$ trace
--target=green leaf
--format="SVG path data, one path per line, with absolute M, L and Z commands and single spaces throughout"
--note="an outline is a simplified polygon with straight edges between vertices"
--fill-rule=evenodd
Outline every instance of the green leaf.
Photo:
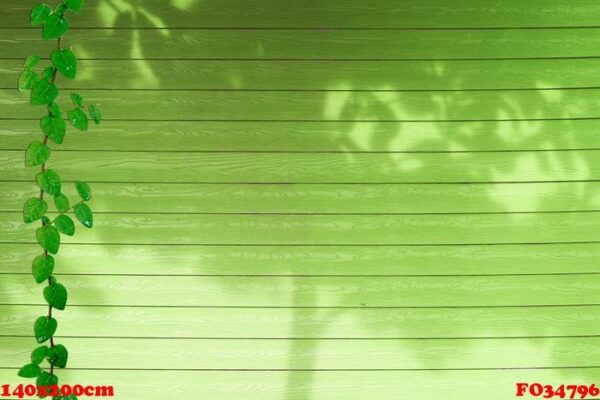
M 93 226 L 93 216 L 92 211 L 87 204 L 83 203 L 79 203 L 74 206 L 74 213 L 77 218 L 85 227 L 90 228 Z
M 36 237 L 38 242 L 42 248 L 52 254 L 56 254 L 58 252 L 60 245 L 60 234 L 57 228 L 50 225 L 48 226 L 39 227 L 36 231 Z
M 49 113 L 53 116 L 60 116 L 61 113 L 60 108 L 57 103 L 53 103 L 55 102 L 48 104 L 48 109 Z
M 39 76 L 33 71 L 29 69 L 26 69 L 20 74 L 19 79 L 18 87 L 20 91 L 32 89 L 39 80 Z
M 59 194 L 59 195 L 54 196 L 54 202 L 55 206 L 59 212 L 64 213 L 68 211 L 69 207 L 69 201 L 67 197 L 63 194 Z
M 52 256 L 48 255 L 39 255 L 34 258 L 32 265 L 32 273 L 37 284 L 41 283 L 49 278 L 53 271 L 54 267 L 54 260 Z
M 80 181 L 76 181 L 75 184 L 76 189 L 79 195 L 83 200 L 88 201 L 92 198 L 92 196 L 91 187 L 86 182 Z
M 83 6 L 84 1 L 82 0 L 64 0 L 64 2 L 69 9 L 74 12 L 78 14 L 81 10 Z
M 54 68 L 51 66 L 45 68 L 42 74 L 42 79 L 46 79 L 50 81 L 52 81 L 52 80 L 54 76 Z
M 51 7 L 44 3 L 39 3 L 32 8 L 30 16 L 30 21 L 32 25 L 38 25 L 44 23 L 52 11 Z
M 41 219 L 42 221 L 42 225 L 44 226 L 51 225 L 51 221 L 50 220 L 47 216 L 43 216 Z
M 61 181 L 59 176 L 52 168 L 47 170 L 36 175 L 36 180 L 39 187 L 47 193 L 51 195 L 57 195 L 61 193 Z
M 43 370 L 36 380 L 36 385 L 39 386 L 43 386 L 47 387 L 48 386 L 57 385 L 58 383 L 58 378 L 56 375 L 52 374 L 52 375 L 44 371 Z
M 56 13 L 61 16 L 64 15 L 65 11 L 69 8 L 64 3 L 60 3 L 55 9 L 55 13 Z
M 71 123 L 76 129 L 83 131 L 87 131 L 88 127 L 88 119 L 87 115 L 83 112 L 81 108 L 76 108 L 68 111 L 68 116 Z
M 40 126 L 44 134 L 48 136 L 51 140 L 57 144 L 62 144 L 64 137 L 66 133 L 66 123 L 60 115 L 53 116 L 47 115 L 42 117 L 40 121 Z
M 46 162 L 49 157 L 51 153 L 50 148 L 46 145 L 39 141 L 34 141 L 29 144 L 26 150 L 25 157 L 25 165 L 30 167 L 40 165 Z
M 52 286 L 48 286 L 43 290 L 43 295 L 48 304 L 53 307 L 60 310 L 64 310 L 66 305 L 67 299 L 67 289 L 61 284 L 57 283 Z
M 39 220 L 47 211 L 48 207 L 45 201 L 36 197 L 32 197 L 27 200 L 24 205 L 23 212 L 23 219 L 25 223 L 30 223 Z
M 43 29 L 42 37 L 47 40 L 55 39 L 63 35 L 67 32 L 69 28 L 69 24 L 68 19 L 59 13 L 52 13 L 46 18 Z
M 88 107 L 88 111 L 91 117 L 95 124 L 100 124 L 100 123 L 102 119 L 102 115 L 100 107 L 96 105 L 91 105 Z
M 82 97 L 77 93 L 73 92 L 72 94 L 71 92 L 71 99 L 74 105 L 78 107 L 83 107 L 84 101 Z
M 55 219 L 54 224 L 58 230 L 62 233 L 70 236 L 74 235 L 75 231 L 75 226 L 73 221 L 69 216 L 62 214 L 64 215 L 60 215 Z
M 31 359 L 32 363 L 38 365 L 43 361 L 46 356 L 48 350 L 48 346 L 41 346 L 37 348 L 31 353 Z
M 33 55 L 31 55 L 26 58 L 23 65 L 24 68 L 31 69 L 38 65 L 39 62 L 41 58 L 39 55 L 35 54 Z
M 46 105 L 51 103 L 55 100 L 58 95 L 58 88 L 47 79 L 40 79 L 33 87 L 31 93 L 31 97 L 30 101 L 32 105 Z
M 18 376 L 25 378 L 35 378 L 39 376 L 42 372 L 41 368 L 36 364 L 28 364 L 21 368 L 18 373 Z
M 77 59 L 75 55 L 72 50 L 68 49 L 64 49 L 60 50 L 56 50 L 52 52 L 51 57 L 52 63 L 60 73 L 69 79 L 74 79 L 76 75 L 77 69 Z
M 67 364 L 68 358 L 68 350 L 62 345 L 58 344 L 51 348 L 50 348 L 46 357 L 49 363 L 54 365 L 56 367 L 61 368 L 65 368 Z
M 42 343 L 46 341 L 53 336 L 57 329 L 58 324 L 55 318 L 45 316 L 41 316 L 35 321 L 34 328 L 34 334 L 38 343 Z

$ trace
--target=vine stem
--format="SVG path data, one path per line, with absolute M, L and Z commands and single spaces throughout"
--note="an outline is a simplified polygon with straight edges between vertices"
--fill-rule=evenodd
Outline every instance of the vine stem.
M 57 74 L 57 68 L 53 66 L 53 73 L 51 83 L 54 84 L 56 80 Z M 40 192 L 39 199 L 43 201 L 45 192 L 41 187 Z M 55 348 L 54 339 L 52 335 L 49 340 L 50 340 L 50 348 Z M 48 318 L 51 318 L 53 309 L 52 305 L 49 305 L 48 314 Z M 48 141 L 48 136 L 44 132 L 43 137 L 43 144 L 46 145 Z M 57 50 L 61 50 L 61 36 L 57 40 Z M 54 372 L 54 364 L 50 363 L 50 370 L 49 374 L 52 376 Z M 41 166 L 41 171 L 42 173 L 46 171 L 46 166 L 44 161 Z M 45 259 L 48 255 L 48 251 L 46 250 L 43 252 Z M 48 284 L 52 286 L 52 281 L 50 277 L 48 279 Z M 42 226 L 45 226 L 45 224 L 42 220 Z

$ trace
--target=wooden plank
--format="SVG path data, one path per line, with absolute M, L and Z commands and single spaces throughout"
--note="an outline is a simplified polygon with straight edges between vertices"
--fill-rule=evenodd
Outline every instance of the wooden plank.
M 178 1 L 166 3 L 160 0 L 144 0 L 144 9 L 136 10 L 136 4 L 128 2 L 88 1 L 85 12 L 70 19 L 74 27 L 118 27 L 122 28 L 143 27 L 265 27 L 304 28 L 364 28 L 443 27 L 496 27 L 597 25 L 597 19 L 593 17 L 599 12 L 597 1 L 581 0 L 576 2 L 535 0 L 516 6 L 512 0 L 493 1 L 459 0 L 449 3 L 445 0 L 437 0 L 425 2 L 411 1 L 374 0 L 367 2 L 356 0 L 326 0 L 308 4 L 292 2 L 283 3 L 276 0 L 247 0 L 240 6 L 239 0 L 208 1 Z M 5 0 L 0 8 L 6 27 L 28 27 L 29 10 L 35 4 L 35 0 Z
M 237 92 L 126 91 L 80 90 L 81 95 L 91 104 L 100 103 L 109 120 L 229 120 L 322 121 L 393 121 L 387 128 L 398 132 L 401 128 L 395 121 L 495 120 L 516 119 L 598 118 L 597 101 L 599 90 L 569 90 L 502 92 L 443 92 L 439 93 L 417 92 Z M 19 93 L 13 90 L 0 90 L 3 97 L 0 110 L 0 118 L 29 118 L 38 119 L 43 112 L 42 107 L 30 107 L 28 93 Z M 71 107 L 63 96 L 59 102 L 64 108 Z
M 547 182 L 571 180 L 594 180 L 600 178 L 600 160 L 597 149 L 587 151 L 533 152 L 435 153 L 398 154 L 366 153 L 355 154 L 283 153 L 217 153 L 157 152 L 153 153 L 133 152 L 102 152 L 84 151 L 75 153 L 55 151 L 48 165 L 49 169 L 56 167 L 63 180 L 70 181 L 77 179 L 93 182 L 215 183 L 274 183 L 278 184 L 311 183 L 386 183 L 530 182 Z M 23 151 L 0 151 L 0 175 L 7 181 L 31 181 L 36 173 L 32 168 L 23 168 Z
M 215 309 L 178 308 L 88 307 L 70 306 L 67 311 L 58 313 L 59 327 L 57 333 L 58 340 L 67 342 L 72 337 L 181 338 L 272 338 L 422 338 L 528 337 L 539 336 L 597 335 L 600 318 L 597 306 L 570 307 L 427 309 L 286 309 L 266 308 L 248 309 L 242 308 Z M 33 321 L 39 316 L 47 313 L 47 306 L 0 306 L 0 320 L 3 328 L 2 335 L 15 336 L 32 335 Z
M 166 245 L 184 244 L 193 245 L 205 244 L 256 245 L 274 244 L 279 245 L 446 245 L 522 243 L 587 242 L 597 240 L 597 230 L 600 224 L 600 211 L 585 213 L 554 213 L 511 216 L 502 214 L 394 215 L 217 215 L 154 214 L 148 215 L 113 214 L 96 215 L 93 231 L 78 226 L 78 233 L 74 238 L 66 237 L 62 239 L 65 243 L 161 244 Z M 0 213 L 0 236 L 3 242 L 32 242 L 37 224 L 24 226 L 21 213 Z
M 69 338 L 57 342 L 68 347 L 71 356 L 68 365 L 70 369 L 109 369 L 117 367 L 127 369 L 296 369 L 300 368 L 323 369 L 420 369 L 442 365 L 451 359 L 453 368 L 508 368 L 521 366 L 542 367 L 550 365 L 555 367 L 586 366 L 597 366 L 600 362 L 600 337 L 588 338 L 537 339 L 399 340 L 303 340 L 299 341 L 279 340 L 193 340 L 189 339 L 177 340 L 168 339 L 150 340 Z M 0 349 L 1 366 L 19 366 L 27 362 L 32 348 L 32 338 L 2 338 L 3 345 Z
M 381 61 L 377 62 L 351 61 L 326 62 L 320 61 L 282 61 L 278 62 L 250 61 L 152 60 L 142 62 L 135 60 L 79 60 L 79 74 L 76 80 L 61 80 L 60 85 L 64 90 L 93 89 L 123 89 L 240 90 L 396 90 L 523 89 L 597 86 L 596 72 L 600 67 L 600 59 L 553 59 L 547 60 L 448 61 L 421 61 L 409 62 Z M 22 59 L 0 59 L 0 88 L 16 88 L 18 77 L 22 69 Z
M 430 307 L 488 307 L 593 304 L 600 303 L 600 275 L 589 275 L 584 279 L 577 275 L 551 276 L 517 276 L 387 277 L 357 277 L 335 280 L 325 277 L 192 277 L 162 276 L 63 276 L 60 281 L 69 289 L 69 304 L 80 306 L 103 305 L 121 306 L 230 307 L 250 306 L 255 307 Z M 35 285 L 32 277 L 25 275 L 3 276 L 0 286 L 0 296 L 3 304 L 43 304 L 40 288 Z
M 467 123 L 423 122 L 382 123 L 378 122 L 265 122 L 131 121 L 104 121 L 88 135 L 81 135 L 70 128 L 63 145 L 59 147 L 51 145 L 54 149 L 78 150 L 185 151 L 298 151 L 353 152 L 435 151 L 444 152 L 459 151 L 546 150 L 600 148 L 600 120 L 579 120 L 573 121 L 471 122 Z M 26 121 L 0 120 L 1 149 L 24 149 L 29 142 L 40 137 L 39 120 Z
M 488 184 L 468 185 L 452 184 L 424 185 L 420 184 L 392 185 L 365 184 L 361 185 L 327 184 L 286 185 L 218 184 L 94 183 L 94 211 L 102 213 L 162 213 L 167 210 L 171 213 L 360 213 L 374 214 L 381 213 L 515 213 L 569 211 L 582 211 L 597 209 L 600 205 L 594 194 L 600 191 L 600 182 L 564 182 L 560 183 L 505 184 Z M 39 188 L 33 181 L 0 182 L 0 211 L 21 211 L 25 200 L 37 194 Z M 65 183 L 64 193 L 70 196 L 77 196 L 71 184 Z
M 411 398 L 462 400 L 474 400 L 483 398 L 491 400 L 504 400 L 515 397 L 516 382 L 541 382 L 558 386 L 564 384 L 566 377 L 573 384 L 588 385 L 593 382 L 598 369 L 566 369 L 568 370 L 468 371 L 274 371 L 99 371 L 60 371 L 61 383 L 75 384 L 80 382 L 93 385 L 114 385 L 115 398 L 134 399 L 143 393 L 144 399 L 153 400 L 164 399 L 166 393 L 177 399 L 191 399 L 194 394 L 201 393 L 208 398 L 227 400 L 238 400 L 241 392 L 247 400 L 300 400 L 310 398 L 326 400 L 344 399 L 351 400 L 361 400 L 372 397 L 383 400 L 396 400 L 410 392 Z M 13 385 L 29 381 L 16 377 L 16 369 L 0 370 L 0 379 Z
M 191 30 L 140 30 L 86 29 L 71 31 L 65 38 L 65 45 L 72 46 L 76 54 L 83 59 L 328 59 L 457 59 L 470 58 L 483 59 L 496 58 L 581 57 L 598 56 L 597 48 L 600 44 L 600 29 L 536 30 L 422 31 L 366 30 Z M 41 29 L 1 29 L 0 34 L 0 58 L 25 58 L 31 53 L 48 54 L 48 45 L 41 37 Z
M 59 276 L 66 274 L 101 275 L 105 274 L 176 275 L 190 276 L 213 275 L 255 275 L 330 276 L 334 280 L 349 275 L 400 275 L 435 275 L 578 274 L 600 273 L 597 263 L 600 252 L 600 244 L 486 246 L 378 247 L 346 247 L 326 246 L 318 247 L 250 246 L 239 247 L 223 246 L 196 247 L 184 246 L 140 246 L 114 245 L 108 246 L 63 244 L 57 257 L 55 273 Z M 41 252 L 36 244 L 0 244 L 0 273 L 23 274 L 29 277 L 31 260 Z M 81 254 L 87 255 L 85 263 L 81 262 Z M 586 275 L 578 275 L 582 279 L 586 279 Z

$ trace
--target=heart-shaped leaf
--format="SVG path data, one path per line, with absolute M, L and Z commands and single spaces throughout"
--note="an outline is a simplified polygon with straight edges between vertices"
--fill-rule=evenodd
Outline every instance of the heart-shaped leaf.
M 84 2 L 83 0 L 64 0 L 64 2 L 68 8 L 70 10 L 77 14 L 80 12 L 83 6 Z
M 74 211 L 75 215 L 82 225 L 90 229 L 93 225 L 93 216 L 92 211 L 87 204 L 83 203 L 79 203 L 74 206 Z
M 81 131 L 87 131 L 88 127 L 88 119 L 87 115 L 83 112 L 81 108 L 76 108 L 68 111 L 68 116 L 71 123 L 75 128 Z
M 69 27 L 69 23 L 67 18 L 59 13 L 50 13 L 45 20 L 44 26 L 43 28 L 42 37 L 47 40 L 55 39 L 63 35 L 68 31 Z
M 59 212 L 64 213 L 68 211 L 69 207 L 69 201 L 67 197 L 63 194 L 59 194 L 59 195 L 54 196 L 54 202 L 55 206 Z
M 31 69 L 38 65 L 39 62 L 41 58 L 39 55 L 35 54 L 34 54 L 27 57 L 24 62 L 23 67 Z
M 36 197 L 32 197 L 27 200 L 24 205 L 23 212 L 23 219 L 25 223 L 30 223 L 39 220 L 46 212 L 48 208 L 47 203 L 43 200 Z
M 32 351 L 31 355 L 31 359 L 32 363 L 38 365 L 43 361 L 46 356 L 48 350 L 48 346 L 41 346 Z
M 51 57 L 52 63 L 57 70 L 68 79 L 73 79 L 76 77 L 77 67 L 77 59 L 75 55 L 72 50 L 68 49 L 64 49 L 60 50 L 56 50 L 52 52 Z
M 25 157 L 25 166 L 37 166 L 42 164 L 46 162 L 49 157 L 51 153 L 50 148 L 46 145 L 39 141 L 34 141 L 27 146 Z
M 47 4 L 43 3 L 39 3 L 32 8 L 30 16 L 30 21 L 32 25 L 38 25 L 44 23 L 52 11 L 51 7 Z
M 71 92 L 71 99 L 74 105 L 78 107 L 83 107 L 84 103 L 84 101 L 82 97 L 77 93 L 73 92 L 72 94 Z
M 38 284 L 48 279 L 52 273 L 54 268 L 54 260 L 52 256 L 48 255 L 41 255 L 35 257 L 32 264 L 32 272 L 35 280 Z
M 76 181 L 75 184 L 76 189 L 79 195 L 83 200 L 88 201 L 90 200 L 92 196 L 91 187 L 86 182 L 80 181 Z
M 46 105 L 51 103 L 55 100 L 58 95 L 58 88 L 47 79 L 41 79 L 32 88 L 30 101 L 32 105 Z
M 73 221 L 69 216 L 62 214 L 55 218 L 54 224 L 59 231 L 60 232 L 67 235 L 72 236 L 75 232 L 75 226 Z
M 100 123 L 102 119 L 102 115 L 100 107 L 96 105 L 90 105 L 88 108 L 89 113 L 91 117 L 95 124 L 100 124 Z
M 51 317 L 43 316 L 38 318 L 35 322 L 34 327 L 34 334 L 38 343 L 42 343 L 46 341 L 53 336 L 56 331 L 58 325 L 56 319 Z
M 42 369 L 38 366 L 40 365 L 34 364 L 30 364 L 26 365 L 19 370 L 18 375 L 19 376 L 25 378 L 35 378 L 39 376 L 42 372 Z
M 59 176 L 52 168 L 47 170 L 36 175 L 36 180 L 40 188 L 49 194 L 53 195 L 57 195 L 61 193 L 61 181 Z
M 48 362 L 56 367 L 61 368 L 65 368 L 67 364 L 68 358 L 68 352 L 65 346 L 58 344 L 51 348 L 50 348 L 46 356 Z
M 64 310 L 66 305 L 67 299 L 67 289 L 61 284 L 57 283 L 53 285 L 46 287 L 43 292 L 43 296 L 50 306 L 60 310 Z
M 33 71 L 29 69 L 26 69 L 20 74 L 19 79 L 18 87 L 20 91 L 32 89 L 39 80 L 39 76 Z
M 40 126 L 44 134 L 48 136 L 54 143 L 60 144 L 63 142 L 66 131 L 66 123 L 60 115 L 53 116 L 47 115 L 42 117 L 40 121 Z
M 42 248 L 52 254 L 56 254 L 58 252 L 60 245 L 60 234 L 56 227 L 50 225 L 48 226 L 39 227 L 36 231 L 36 237 L 38 242 Z
M 58 376 L 54 374 L 50 374 L 44 371 L 42 371 L 40 375 L 37 377 L 36 382 L 36 386 L 40 387 L 44 387 L 46 388 L 50 386 L 57 385 L 58 383 Z M 43 398 L 43 395 L 39 396 Z

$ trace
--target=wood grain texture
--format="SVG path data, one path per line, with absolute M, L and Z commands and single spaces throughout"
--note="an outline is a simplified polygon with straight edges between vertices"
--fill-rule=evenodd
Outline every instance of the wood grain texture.
M 600 244 L 559 244 L 555 245 L 459 246 L 391 247 L 361 246 L 350 247 L 336 246 L 246 246 L 242 247 L 220 246 L 209 246 L 199 247 L 175 245 L 171 246 L 99 245 L 95 244 L 85 245 L 63 244 L 60 253 L 60 270 L 55 271 L 58 277 L 64 274 L 91 275 L 116 275 L 120 274 L 190 276 L 212 275 L 217 276 L 225 275 L 262 276 L 290 276 L 330 276 L 333 281 L 349 276 L 474 275 L 582 274 L 577 276 L 583 280 L 587 279 L 586 274 L 600 274 L 597 260 L 600 255 Z M 0 273 L 30 275 L 29 266 L 39 251 L 35 244 L 0 244 Z M 81 263 L 80 254 L 88 255 L 85 264 Z M 8 280 L 14 277 L 2 276 Z
M 597 240 L 596 232 L 600 224 L 599 211 L 588 213 L 558 213 L 511 216 L 494 214 L 484 215 L 265 215 L 146 215 L 110 214 L 95 218 L 93 231 L 78 226 L 78 236 L 62 238 L 64 243 L 90 243 L 153 244 L 174 245 L 179 244 L 198 245 L 202 244 L 259 245 L 451 245 L 480 244 L 583 242 L 593 242 Z M 33 242 L 36 227 L 22 223 L 22 213 L 1 213 L 0 218 L 0 236 L 3 242 Z
M 278 31 L 262 30 L 139 30 L 86 29 L 71 31 L 65 39 L 65 45 L 72 45 L 75 52 L 88 59 L 293 59 L 371 59 L 375 60 L 398 59 L 453 59 L 474 58 L 479 59 L 561 57 L 587 57 L 599 55 L 597 49 L 600 44 L 600 29 L 536 30 L 423 31 L 363 30 L 282 30 Z M 43 54 L 48 48 L 36 30 L 2 29 L 0 33 L 0 58 L 24 58 L 31 52 Z
M 295 152 L 412 152 L 416 151 L 447 152 L 582 149 L 600 148 L 600 120 L 561 121 L 490 121 L 461 123 L 457 122 L 372 122 L 306 121 L 270 122 L 208 121 L 103 121 L 101 125 L 94 127 L 94 134 L 84 135 L 69 127 L 63 146 L 54 148 L 58 154 L 61 150 L 146 151 L 248 151 Z M 40 134 L 38 118 L 26 121 L 0 120 L 1 149 L 25 149 L 28 143 Z M 414 155 L 401 157 L 419 157 Z
M 400 1 L 327 0 L 302 2 L 267 0 L 89 0 L 83 13 L 70 19 L 74 28 L 64 40 L 80 57 L 78 81 L 58 81 L 65 97 L 74 89 L 90 103 L 101 103 L 107 121 L 88 135 L 70 131 L 64 147 L 54 148 L 49 166 L 58 170 L 71 197 L 75 178 L 92 182 L 95 228 L 64 239 L 57 261 L 56 277 L 69 288 L 69 306 L 60 313 L 57 340 L 70 348 L 70 370 L 60 374 L 62 383 L 115 384 L 118 399 L 201 398 L 224 400 L 395 400 L 399 399 L 502 400 L 514 397 L 515 382 L 593 383 L 599 367 L 600 241 L 598 70 L 600 35 L 597 2 L 534 0 L 517 6 L 512 0 Z M 0 383 L 23 383 L 15 374 L 34 346 L 31 323 L 48 309 L 30 274 L 31 259 L 38 253 L 33 226 L 24 226 L 20 211 L 23 200 L 36 194 L 33 171 L 23 167 L 23 148 L 39 136 L 40 108 L 29 107 L 27 95 L 13 89 L 24 56 L 49 53 L 38 29 L 27 28 L 28 10 L 35 1 L 5 0 L 0 6 L 0 322 Z
M 220 307 L 239 306 L 260 307 L 402 307 L 468 307 L 562 305 L 600 303 L 600 275 L 581 276 L 569 276 L 509 276 L 445 277 L 359 277 L 335 280 L 323 277 L 281 278 L 265 279 L 261 277 L 193 277 L 115 276 L 108 278 L 100 276 L 63 276 L 60 281 L 69 289 L 69 302 L 73 305 L 149 306 Z M 0 282 L 0 296 L 4 304 L 44 304 L 39 292 L 31 276 L 10 276 L 8 283 Z M 435 292 L 435 296 L 423 296 L 424 292 L 428 293 Z M 582 292 L 587 293 L 584 300 L 580 297 Z M 96 298 L 90 293 L 97 293 L 101 297 Z
M 420 121 L 505 120 L 598 118 L 598 90 L 580 90 L 526 91 L 509 94 L 500 92 L 442 92 L 433 96 L 429 93 L 361 92 L 348 93 L 304 92 L 209 92 L 94 90 L 80 90 L 81 95 L 89 102 L 101 104 L 109 120 L 230 120 L 243 121 L 250 120 L 299 121 Z M 30 107 L 27 95 L 13 91 L 0 90 L 3 97 L 0 110 L 0 118 L 26 118 L 39 119 L 41 107 Z M 71 106 L 63 102 L 64 108 Z
M 318 338 L 334 340 L 348 338 L 374 339 L 417 338 L 424 340 L 436 338 L 519 337 L 584 336 L 597 335 L 597 328 L 600 318 L 597 306 L 561 307 L 483 308 L 379 309 L 356 308 L 349 309 L 203 308 L 145 308 L 100 306 L 96 307 L 79 307 L 73 306 L 56 316 L 60 320 L 57 337 L 66 344 L 73 337 L 175 338 L 278 338 Z M 0 318 L 3 328 L 2 335 L 15 336 L 28 336 L 34 320 L 48 309 L 43 306 L 0 306 Z M 95 290 L 94 295 L 100 297 L 104 294 Z
M 321 213 L 334 214 L 361 213 L 366 214 L 388 213 L 409 214 L 494 213 L 585 212 L 600 208 L 600 202 L 597 195 L 600 191 L 600 182 L 515 183 L 461 184 L 415 184 L 381 185 L 368 183 L 357 185 L 333 184 L 311 184 L 293 185 L 271 184 L 234 184 L 120 183 L 94 183 L 94 211 L 100 213 L 216 213 L 317 214 Z M 36 195 L 37 186 L 27 181 L 17 182 L 0 182 L 0 211 L 21 212 L 23 199 Z M 74 186 L 68 181 L 63 190 L 67 195 L 76 196 Z
M 48 164 L 48 168 L 55 168 L 65 182 L 80 179 L 92 182 L 179 183 L 262 183 L 283 184 L 306 183 L 438 183 L 541 182 L 595 180 L 600 179 L 600 149 L 583 151 L 570 151 L 554 153 L 506 152 L 462 153 L 377 154 L 373 153 L 349 154 L 340 153 L 336 154 L 238 153 L 197 153 L 175 152 L 171 153 L 115 152 L 96 152 L 84 151 L 76 153 L 56 151 Z M 23 151 L 0 151 L 0 173 L 7 181 L 22 181 L 31 179 L 32 170 L 23 167 Z
M 144 10 L 135 9 L 136 2 L 126 1 L 116 3 L 98 0 L 89 2 L 88 11 L 73 19 L 74 27 L 118 27 L 122 28 L 145 27 L 240 27 L 333 28 L 412 28 L 512 27 L 577 26 L 594 25 L 598 22 L 594 16 L 598 11 L 598 4 L 592 0 L 582 0 L 575 2 L 550 2 L 542 0 L 533 0 L 517 7 L 512 0 L 492 1 L 462 0 L 449 3 L 445 0 L 430 1 L 426 3 L 411 1 L 374 0 L 367 3 L 359 0 L 344 1 L 340 0 L 330 0 L 311 3 L 309 7 L 302 3 L 282 3 L 276 0 L 249 0 L 240 5 L 239 0 L 212 1 L 180 1 L 144 0 Z M 26 27 L 30 8 L 36 1 L 6 0 L 0 9 L 6 21 L 6 26 Z
M 123 89 L 146 90 L 150 89 L 211 90 L 319 90 L 338 91 L 369 90 L 390 91 L 487 90 L 546 89 L 560 87 L 568 88 L 598 86 L 596 73 L 600 66 L 600 59 L 503 60 L 467 61 L 418 61 L 410 62 L 382 61 L 377 62 L 363 61 L 284 61 L 274 62 L 262 60 L 257 61 L 163 60 L 98 60 L 79 60 L 80 74 L 76 80 L 64 82 L 61 86 L 64 90 L 97 88 L 102 89 Z M 0 88 L 13 88 L 22 67 L 22 59 L 0 59 Z
M 550 358 L 554 367 L 585 366 L 597 366 L 600 362 L 600 338 L 535 339 L 373 340 L 345 340 L 334 341 L 304 340 L 300 341 L 280 340 L 235 340 L 213 339 L 203 340 L 185 339 L 179 340 L 165 339 L 151 340 L 70 338 L 66 340 L 71 351 L 70 369 L 110 369 L 117 365 L 125 369 L 136 369 L 143 365 L 145 369 L 273 369 L 278 370 L 306 368 L 319 369 L 403 369 L 409 370 L 439 367 L 448 357 L 452 357 L 452 368 L 498 368 L 546 366 Z M 23 359 L 30 355 L 25 351 L 31 343 L 31 338 L 3 338 L 3 345 L 0 349 L 0 356 L 7 365 L 20 365 Z

